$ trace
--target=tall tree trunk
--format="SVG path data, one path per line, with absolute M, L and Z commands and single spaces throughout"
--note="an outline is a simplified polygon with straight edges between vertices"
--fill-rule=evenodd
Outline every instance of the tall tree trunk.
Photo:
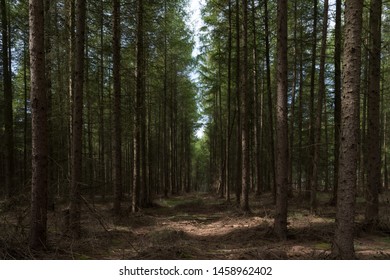
M 321 129 L 323 108 L 323 104 L 325 97 L 326 92 L 325 77 L 325 69 L 327 42 L 327 37 L 328 15 L 329 4 L 328 0 L 324 0 L 324 12 L 323 23 L 322 36 L 320 60 L 319 85 L 317 103 L 315 125 L 314 129 L 315 135 L 314 148 L 312 163 L 312 174 L 311 197 L 310 202 L 312 211 L 317 209 L 317 200 L 318 178 L 320 160 L 321 140 Z
M 314 145 L 316 145 L 315 140 L 315 112 L 314 110 L 315 96 L 314 96 L 316 84 L 316 71 L 317 49 L 317 33 L 318 11 L 318 0 L 314 0 L 313 7 L 314 11 L 313 16 L 313 24 L 312 37 L 313 35 L 312 49 L 310 83 L 310 90 L 309 113 L 309 137 L 308 148 L 309 161 L 313 161 L 314 155 Z M 307 180 L 305 198 L 312 200 L 313 196 L 313 192 L 312 187 L 315 183 L 314 184 L 313 171 L 313 164 L 307 164 Z
M 248 4 L 247 0 L 242 0 L 242 11 L 243 15 L 242 24 L 242 32 L 241 36 L 242 44 L 242 67 L 240 70 L 241 75 L 240 84 L 240 93 L 242 98 L 240 106 L 241 120 L 241 149 L 242 158 L 241 162 L 242 178 L 241 182 L 242 184 L 242 191 L 240 203 L 242 210 L 248 212 L 249 210 L 249 200 L 250 178 L 250 147 L 249 143 L 250 139 L 249 114 L 250 110 L 249 106 L 250 102 L 250 98 L 248 82 L 248 29 L 247 25 L 248 19 Z
M 230 182 L 230 158 L 231 160 L 230 151 L 231 135 L 232 129 L 230 128 L 231 124 L 231 94 L 232 88 L 231 90 L 232 64 L 232 0 L 227 0 L 229 1 L 228 16 L 229 25 L 228 46 L 228 74 L 227 81 L 228 85 L 227 92 L 227 112 L 226 139 L 225 154 L 226 152 L 225 172 L 226 180 L 225 178 L 226 186 L 226 191 L 225 189 L 226 196 L 226 200 L 230 203 L 230 189 L 231 191 Z
M 85 36 L 86 8 L 86 0 L 77 0 L 76 7 L 76 15 L 77 21 L 76 29 L 75 68 L 74 94 L 73 117 L 72 142 L 72 172 L 70 194 L 70 204 L 69 208 L 70 212 L 70 228 L 72 235 L 76 238 L 80 237 L 81 196 L 80 191 L 80 185 L 82 181 L 82 139 L 83 121 L 82 117 L 83 113 L 84 69 L 84 58 Z
M 355 257 L 354 246 L 354 230 L 356 190 L 358 151 L 359 119 L 359 103 L 360 83 L 361 61 L 361 42 L 362 20 L 363 0 L 347 0 L 345 14 L 345 37 L 343 61 L 343 83 L 341 111 L 340 160 L 337 201 L 336 224 L 335 236 L 332 248 L 332 254 L 337 257 L 343 259 L 351 259 Z
M 44 39 L 44 6 L 42 0 L 30 0 L 29 4 L 30 56 L 31 99 L 32 121 L 32 180 L 31 203 L 31 219 L 29 244 L 32 249 L 40 249 L 45 248 L 47 236 L 47 215 L 48 159 L 47 124 L 47 106 L 46 89 L 45 66 Z
M 277 5 L 277 92 L 276 115 L 276 160 L 275 165 L 276 177 L 276 209 L 274 225 L 275 229 L 275 232 L 279 239 L 283 240 L 287 238 L 287 202 L 288 180 L 288 129 L 287 106 L 287 70 L 288 72 L 287 63 L 287 0 L 278 0 Z
M 136 79 L 136 97 L 135 101 L 136 103 L 135 120 L 134 149 L 135 147 L 134 156 L 134 180 L 132 206 L 132 213 L 136 212 L 140 206 L 142 199 L 141 195 L 144 190 L 144 182 L 143 177 L 144 168 L 142 156 L 144 156 L 145 152 L 143 147 L 144 143 L 142 143 L 144 134 L 143 131 L 145 128 L 145 121 L 143 118 L 144 114 L 143 111 L 147 108 L 144 108 L 145 104 L 144 79 L 144 67 L 143 24 L 144 9 L 143 4 L 143 0 L 137 0 L 137 43 L 136 54 L 137 58 Z
M 240 93 L 240 87 L 241 65 L 241 58 L 240 25 L 241 27 L 240 20 L 240 1 L 236 0 L 236 43 L 236 94 L 237 102 L 236 106 L 237 126 L 237 166 L 241 167 L 241 168 L 237 168 L 236 183 L 236 200 L 237 204 L 240 204 L 241 198 L 242 188 L 242 146 L 241 135 L 242 131 L 241 127 L 242 123 L 241 116 L 241 105 L 242 99 Z
M 339 170 L 340 141 L 341 110 L 341 18 L 342 0 L 336 0 L 336 8 L 335 31 L 335 40 L 334 63 L 335 67 L 334 76 L 335 91 L 334 93 L 335 97 L 334 110 L 334 171 L 333 192 L 333 196 L 331 204 L 336 205 L 338 188 Z
M 268 108 L 269 120 L 268 118 L 269 126 L 269 135 L 270 147 L 269 151 L 270 157 L 270 169 L 271 177 L 273 185 L 272 188 L 274 199 L 276 202 L 276 170 L 275 148 L 274 131 L 273 100 L 272 96 L 271 75 L 271 71 L 270 52 L 271 54 L 270 45 L 270 38 L 269 21 L 268 0 L 264 1 L 264 14 L 265 36 L 265 41 L 266 71 L 267 90 L 268 96 Z
M 114 90 L 114 121 L 113 128 L 114 126 L 113 135 L 113 171 L 114 193 L 114 211 L 116 215 L 120 214 L 121 207 L 122 193 L 122 172 L 121 146 L 122 148 L 121 141 L 121 86 L 120 63 L 120 50 L 121 46 L 120 41 L 120 0 L 113 0 L 113 68 Z
M 5 184 L 7 197 L 12 197 L 16 192 L 16 187 L 14 175 L 15 171 L 14 162 L 14 139 L 12 99 L 13 100 L 12 84 L 10 56 L 10 48 L 9 44 L 10 40 L 8 12 L 8 8 L 5 0 L 1 0 L 1 13 L 2 35 L 2 49 L 3 71 L 4 104 L 5 142 L 5 158 L 6 162 L 5 167 Z
M 378 197 L 381 181 L 381 155 L 380 126 L 380 94 L 381 72 L 381 20 L 382 0 L 372 0 L 370 3 L 370 24 L 371 46 L 369 60 L 368 102 L 368 120 L 367 143 L 367 176 L 368 186 L 366 196 L 366 203 L 365 220 L 368 225 L 374 226 L 378 223 L 379 215 L 379 205 Z
M 253 66 L 253 79 L 253 100 L 254 104 L 253 109 L 253 143 L 254 155 L 255 159 L 253 160 L 254 164 L 254 172 L 252 177 L 256 179 L 255 184 L 256 182 L 255 189 L 256 195 L 260 195 L 262 187 L 262 158 L 261 154 L 262 148 L 262 140 L 261 136 L 263 128 L 262 126 L 263 110 L 263 95 L 259 94 L 258 75 L 258 66 L 257 35 L 256 14 L 256 5 L 254 0 L 251 1 L 252 13 L 251 18 L 252 24 L 252 28 L 253 44 L 252 48 Z
M 73 108 L 74 102 L 75 66 L 75 4 L 75 0 L 70 0 L 65 3 L 67 11 L 66 16 L 67 28 L 69 41 L 67 45 L 68 81 L 67 88 L 68 86 L 68 98 L 69 102 L 68 113 L 68 148 L 68 177 L 71 178 L 72 166 L 72 144 L 73 122 Z

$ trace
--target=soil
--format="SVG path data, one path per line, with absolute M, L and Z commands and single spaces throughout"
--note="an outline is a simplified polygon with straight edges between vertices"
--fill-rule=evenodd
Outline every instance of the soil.
M 61 207 L 49 213 L 48 225 L 49 229 L 47 250 L 37 253 L 26 250 L 28 233 L 28 207 L 13 206 L 8 209 L 0 204 L 1 213 L 0 230 L 0 258 L 9 259 L 179 259 L 329 259 L 334 229 L 335 208 L 329 205 L 330 196 L 324 193 L 320 194 L 320 206 L 316 212 L 305 206 L 305 201 L 297 196 L 289 200 L 288 237 L 287 241 L 279 241 L 273 233 L 273 209 L 271 194 L 263 194 L 258 198 L 254 198 L 250 201 L 251 213 L 243 213 L 235 205 L 234 201 L 229 203 L 210 194 L 198 193 L 167 198 L 156 198 L 153 206 L 145 209 L 136 214 L 129 214 L 130 204 L 123 203 L 123 215 L 118 218 L 112 214 L 111 203 L 98 202 L 85 204 L 82 216 L 82 238 L 78 240 L 72 239 L 63 228 L 63 221 Z M 386 195 L 381 196 L 381 224 L 377 229 L 368 231 L 363 227 L 364 201 L 358 200 L 358 211 L 356 219 L 356 228 L 355 251 L 358 259 L 390 259 L 390 206 Z

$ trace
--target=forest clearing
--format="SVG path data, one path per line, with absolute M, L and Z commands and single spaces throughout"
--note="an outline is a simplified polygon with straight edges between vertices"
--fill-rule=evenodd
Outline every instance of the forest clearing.
M 265 194 L 251 201 L 252 209 L 251 213 L 245 213 L 231 203 L 206 193 L 197 193 L 174 197 L 156 199 L 154 205 L 134 215 L 127 211 L 119 218 L 113 215 L 111 204 L 96 201 L 94 206 L 84 207 L 82 223 L 83 231 L 81 239 L 75 240 L 63 230 L 63 212 L 59 209 L 48 213 L 48 248 L 39 253 L 26 250 L 27 246 L 28 220 L 15 216 L 15 212 L 26 217 L 26 213 L 13 210 L 2 212 L 0 224 L 0 259 L 28 259 L 123 260 L 127 259 L 148 260 L 158 259 L 167 260 L 216 260 L 291 259 L 305 260 L 316 259 L 332 259 L 330 252 L 334 229 L 335 208 L 328 204 L 330 196 L 321 192 L 319 210 L 316 215 L 297 198 L 291 199 L 288 221 L 288 239 L 284 241 L 278 240 L 273 233 L 273 210 L 271 194 Z M 358 204 L 357 227 L 355 243 L 356 255 L 358 259 L 370 260 L 377 259 L 390 259 L 390 205 L 388 201 L 390 192 L 381 195 L 381 216 L 386 217 L 381 223 L 381 229 L 373 232 L 366 232 L 363 227 L 362 199 Z M 124 203 L 124 207 L 130 208 L 130 203 Z

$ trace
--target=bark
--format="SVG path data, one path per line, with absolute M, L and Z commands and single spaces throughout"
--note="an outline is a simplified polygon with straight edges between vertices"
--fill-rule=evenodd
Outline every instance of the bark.
M 288 180 L 288 129 L 287 106 L 287 0 L 278 0 L 277 5 L 277 88 L 276 117 L 276 155 L 275 159 L 276 183 L 276 209 L 274 225 L 275 229 L 275 232 L 279 239 L 283 240 L 287 238 L 287 202 Z
M 367 178 L 368 186 L 366 196 L 366 201 L 365 222 L 370 226 L 374 226 L 378 223 L 379 217 L 379 203 L 378 198 L 381 181 L 381 153 L 380 130 L 380 98 L 381 68 L 381 20 L 382 0 L 372 0 L 370 6 L 370 23 L 371 45 L 369 60 L 368 102 L 368 115 L 367 148 Z
M 136 104 L 134 131 L 134 176 L 133 180 L 134 180 L 132 204 L 132 213 L 136 212 L 141 205 L 142 197 L 141 197 L 144 187 L 145 166 L 142 162 L 142 158 L 146 153 L 142 142 L 144 137 L 145 123 L 143 110 L 145 110 L 144 81 L 144 49 L 143 42 L 143 19 L 144 13 L 143 0 L 137 0 L 137 46 L 136 50 L 137 54 L 136 83 L 136 96 L 135 100 Z
M 314 167 L 313 165 L 314 155 L 315 137 L 315 114 L 314 109 L 315 97 L 314 95 L 316 83 L 316 70 L 317 48 L 317 33 L 318 11 L 318 0 L 314 0 L 313 7 L 314 11 L 313 16 L 313 29 L 312 34 L 313 38 L 312 47 L 311 68 L 310 81 L 310 93 L 309 112 L 310 118 L 309 137 L 308 148 L 309 162 L 312 161 L 312 163 L 307 165 L 307 182 L 306 189 L 305 198 L 310 198 L 311 204 L 313 204 L 313 198 L 315 197 L 312 193 L 316 191 L 311 188 L 315 184 L 313 176 L 313 171 Z
M 12 103 L 13 97 L 12 84 L 12 80 L 10 68 L 11 63 L 10 52 L 10 45 L 9 47 L 10 40 L 8 10 L 5 0 L 1 0 L 1 8 L 2 42 L 3 81 L 4 97 L 4 124 L 5 132 L 4 130 L 5 138 L 5 184 L 7 195 L 7 197 L 12 197 L 16 192 L 16 187 L 14 175 L 15 171 L 14 160 L 14 140 L 13 117 L 13 108 Z
M 333 193 L 332 204 L 336 205 L 338 188 L 339 166 L 340 144 L 340 134 L 341 112 L 341 12 L 342 0 L 336 0 L 336 8 L 335 31 L 335 44 L 334 61 L 335 69 L 334 76 L 335 90 L 334 94 L 335 96 L 335 100 L 334 107 L 335 105 L 334 114 L 334 170 Z
M 232 2 L 233 1 L 229 0 L 228 17 L 229 24 L 228 45 L 228 74 L 227 81 L 228 85 L 227 92 L 227 118 L 226 133 L 227 131 L 226 139 L 225 154 L 226 152 L 225 173 L 226 178 L 225 180 L 226 184 L 226 188 L 225 192 L 227 201 L 230 202 L 230 163 L 230 153 L 231 131 L 231 94 L 232 88 L 231 90 L 232 64 Z
M 315 131 L 315 140 L 313 149 L 314 149 L 312 165 L 312 177 L 311 194 L 311 198 L 310 202 L 312 211 L 317 209 L 317 200 L 318 178 L 320 160 L 321 140 L 321 127 L 322 121 L 323 105 L 325 98 L 326 89 L 325 80 L 325 66 L 327 43 L 327 37 L 328 15 L 329 4 L 328 0 L 324 0 L 324 11 L 323 24 L 322 37 L 320 59 L 319 86 L 317 103 L 315 125 L 314 129 Z
M 242 167 L 242 144 L 241 137 L 242 131 L 241 124 L 242 126 L 241 115 L 241 105 L 242 99 L 240 93 L 240 87 L 241 65 L 241 58 L 240 25 L 240 1 L 236 0 L 236 19 L 235 17 L 236 23 L 236 94 L 237 102 L 236 106 L 237 124 L 237 166 Z M 236 200 L 237 204 L 240 204 L 242 191 L 242 168 L 237 168 L 236 181 Z
M 343 83 L 341 111 L 340 159 L 337 202 L 336 225 L 334 240 L 332 248 L 332 253 L 335 257 L 343 259 L 352 259 L 355 257 L 354 246 L 354 231 L 356 188 L 358 153 L 359 121 L 359 103 L 360 83 L 361 61 L 361 41 L 363 0 L 350 0 L 346 1 L 345 20 L 345 38 L 343 58 Z
M 265 41 L 266 47 L 265 45 L 266 67 L 266 79 L 268 99 L 268 109 L 269 135 L 268 135 L 270 143 L 269 155 L 270 161 L 270 172 L 272 184 L 272 188 L 274 199 L 276 199 L 276 180 L 275 151 L 274 128 L 273 105 L 271 78 L 270 45 L 270 40 L 269 19 L 268 4 L 268 0 L 264 1 L 264 15 L 265 37 Z
M 113 171 L 114 193 L 114 211 L 116 215 L 120 214 L 121 207 L 122 193 L 122 169 L 121 146 L 122 148 L 121 141 L 121 87 L 120 64 L 120 17 L 120 0 L 113 0 L 113 68 L 114 90 L 114 121 L 113 128 L 114 126 L 113 135 Z
M 241 153 L 242 157 L 241 164 L 242 175 L 241 184 L 242 184 L 241 191 L 242 189 L 240 204 L 242 210 L 248 212 L 249 210 L 249 200 L 250 178 L 250 147 L 249 143 L 250 139 L 249 114 L 250 109 L 249 107 L 250 99 L 249 95 L 248 76 L 248 29 L 247 25 L 248 19 L 248 4 L 247 0 L 242 0 L 242 9 L 243 16 L 242 23 L 242 32 L 241 36 L 242 44 L 241 43 L 242 51 L 242 67 L 240 70 L 241 75 L 240 84 L 241 103 L 240 110 L 242 123 L 241 124 Z
M 47 215 L 48 159 L 47 124 L 47 108 L 44 47 L 44 6 L 42 0 L 29 0 L 29 23 L 30 37 L 29 41 L 30 51 L 30 68 L 31 90 L 32 135 L 32 180 L 31 203 L 31 218 L 30 229 L 29 246 L 34 249 L 42 249 L 46 247 L 47 231 Z
M 78 0 L 76 4 L 76 15 L 77 19 L 76 32 L 75 60 L 74 91 L 73 118 L 72 139 L 72 172 L 70 192 L 70 204 L 69 209 L 70 213 L 70 228 L 72 235 L 76 238 L 80 237 L 81 228 L 80 227 L 81 208 L 80 185 L 82 181 L 82 150 L 83 108 L 84 64 L 85 31 L 86 13 L 86 0 Z

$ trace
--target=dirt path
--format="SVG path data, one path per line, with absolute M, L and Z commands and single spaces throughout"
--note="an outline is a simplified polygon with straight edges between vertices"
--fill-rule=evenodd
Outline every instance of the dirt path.
M 281 242 L 276 239 L 272 232 L 272 205 L 266 204 L 270 199 L 266 197 L 259 201 L 252 201 L 252 214 L 243 214 L 232 205 L 207 194 L 199 194 L 157 200 L 155 207 L 146 209 L 139 214 L 134 216 L 127 215 L 118 220 L 112 220 L 106 224 L 108 231 L 104 231 L 95 221 L 95 230 L 89 232 L 90 237 L 85 239 L 89 247 L 81 246 L 75 251 L 80 253 L 76 258 L 121 259 L 328 259 L 331 247 L 331 242 L 334 230 L 333 208 L 324 208 L 322 213 L 311 214 L 309 210 L 295 208 L 294 204 L 290 205 L 289 223 L 289 237 L 287 241 Z M 378 232 L 374 234 L 359 233 L 355 245 L 358 257 L 365 259 L 390 259 L 390 238 L 386 233 Z M 89 229 L 94 228 L 90 224 Z
M 127 210 L 121 218 L 113 217 L 110 203 L 96 203 L 83 211 L 82 231 L 82 239 L 75 241 L 65 235 L 62 226 L 61 210 L 49 214 L 49 249 L 41 255 L 33 255 L 26 251 L 23 240 L 27 240 L 28 230 L 23 230 L 20 234 L 18 243 L 0 240 L 10 249 L 3 258 L 72 259 L 329 259 L 332 239 L 334 231 L 334 207 L 327 206 L 328 197 L 324 197 L 318 212 L 314 214 L 304 207 L 304 203 L 296 198 L 290 201 L 288 222 L 289 232 L 288 240 L 281 242 L 275 238 L 272 231 L 273 219 L 273 208 L 271 195 L 262 195 L 260 199 L 255 199 L 250 202 L 252 213 L 247 215 L 241 212 L 232 204 L 208 194 L 195 194 L 162 199 L 156 199 L 154 207 L 146 209 L 135 215 L 131 215 Z M 390 233 L 387 229 L 369 234 L 359 229 L 359 223 L 355 246 L 358 259 L 390 259 Z M 388 203 L 381 206 L 383 220 L 390 226 L 390 210 Z M 357 221 L 362 220 L 363 207 L 359 208 Z M 130 205 L 124 205 L 123 209 L 129 209 Z

